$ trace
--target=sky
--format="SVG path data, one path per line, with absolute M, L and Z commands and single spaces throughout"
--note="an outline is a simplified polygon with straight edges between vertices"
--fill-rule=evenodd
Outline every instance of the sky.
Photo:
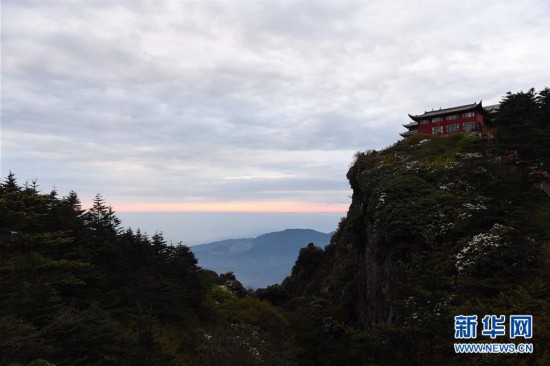
M 433 1 L 114 1 L 2 0 L 1 11 L 1 177 L 12 171 L 21 182 L 37 179 L 42 191 L 56 190 L 62 195 L 74 189 L 87 207 L 97 192 L 134 226 L 150 213 L 209 213 L 210 228 L 191 240 L 197 242 L 220 237 L 211 234 L 220 218 L 218 214 L 249 213 L 241 224 L 256 225 L 255 216 L 289 213 L 286 226 L 303 224 L 296 218 L 308 213 L 342 217 L 349 207 L 351 191 L 345 176 L 356 152 L 383 148 L 398 141 L 409 114 L 421 114 L 426 110 L 456 106 L 482 100 L 484 105 L 497 104 L 506 93 L 550 86 L 550 4 L 546 1 L 477 0 Z

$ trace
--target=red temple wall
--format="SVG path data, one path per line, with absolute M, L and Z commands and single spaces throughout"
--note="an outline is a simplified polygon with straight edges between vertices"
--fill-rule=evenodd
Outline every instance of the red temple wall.
M 445 117 L 447 116 L 442 116 L 443 120 L 439 122 L 431 122 L 432 118 L 436 118 L 439 116 L 431 117 L 429 118 L 430 122 L 426 124 L 421 124 L 419 121 L 418 128 L 418 134 L 432 134 L 433 127 L 439 126 L 443 126 L 443 130 L 441 134 L 444 135 L 448 134 L 447 130 L 447 126 L 455 124 L 459 125 L 457 132 L 464 131 L 464 122 L 476 122 L 476 125 L 479 124 L 483 127 L 485 127 L 484 122 L 484 116 L 482 113 L 475 111 L 474 116 L 468 117 L 463 117 L 463 113 L 454 113 L 458 114 L 458 118 L 453 120 L 446 120 Z

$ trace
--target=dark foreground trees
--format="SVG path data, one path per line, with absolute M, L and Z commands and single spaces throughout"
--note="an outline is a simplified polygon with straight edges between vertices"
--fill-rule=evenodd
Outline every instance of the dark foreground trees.
M 219 277 L 215 272 L 200 269 L 193 253 L 185 245 L 169 245 L 159 233 L 150 237 L 140 232 L 121 228 L 119 219 L 100 195 L 95 196 L 92 209 L 83 210 L 75 192 L 60 198 L 55 191 L 47 194 L 39 193 L 37 183 L 20 185 L 11 173 L 0 185 L 0 365 L 48 364 L 63 365 L 166 365 L 215 364 L 216 360 L 225 359 L 227 365 L 237 365 L 242 360 L 252 360 L 257 364 L 268 364 L 271 359 L 291 363 L 292 352 L 288 351 L 290 337 L 280 337 L 288 327 L 288 321 L 280 312 L 267 302 L 247 297 L 243 287 L 230 274 Z M 238 337 L 247 337 L 244 345 Z

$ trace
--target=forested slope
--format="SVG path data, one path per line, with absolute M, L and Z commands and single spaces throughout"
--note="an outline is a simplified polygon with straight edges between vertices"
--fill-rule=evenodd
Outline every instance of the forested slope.
M 35 183 L 20 185 L 11 173 L 0 185 L 0 365 L 160 365 L 279 364 L 281 359 L 291 360 L 291 337 L 280 339 L 278 335 L 286 332 L 288 322 L 281 312 L 268 303 L 252 298 L 231 273 L 221 275 L 199 268 L 192 252 L 185 245 L 168 245 L 159 233 L 149 237 L 137 231 L 123 230 L 115 214 L 98 194 L 91 210 L 82 210 L 77 195 L 73 193 L 59 198 L 56 192 L 40 193 Z

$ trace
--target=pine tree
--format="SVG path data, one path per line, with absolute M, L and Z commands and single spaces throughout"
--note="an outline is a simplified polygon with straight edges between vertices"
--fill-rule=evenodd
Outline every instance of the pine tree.
M 107 205 L 103 197 L 98 192 L 93 201 L 93 205 L 85 215 L 85 219 L 89 227 L 97 233 L 97 235 L 114 235 L 120 232 L 120 220 L 112 209 L 112 207 Z

